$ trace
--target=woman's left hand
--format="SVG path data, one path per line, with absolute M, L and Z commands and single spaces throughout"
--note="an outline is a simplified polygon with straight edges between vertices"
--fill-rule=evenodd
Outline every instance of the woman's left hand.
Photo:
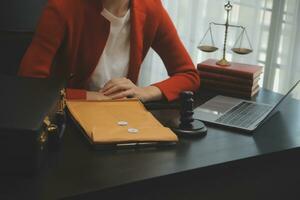
M 139 99 L 144 102 L 149 101 L 159 100 L 162 98 L 162 94 L 160 90 L 156 87 L 154 86 L 150 86 L 142 88 L 137 86 L 130 80 L 126 78 L 115 78 L 106 83 L 102 89 L 100 90 L 103 94 L 112 98 L 113 99 L 120 99 L 128 97 L 134 97 Z

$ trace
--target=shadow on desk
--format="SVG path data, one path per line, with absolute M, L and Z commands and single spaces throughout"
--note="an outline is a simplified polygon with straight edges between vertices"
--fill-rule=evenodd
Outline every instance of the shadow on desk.
M 127 185 L 105 190 L 100 193 L 95 192 L 88 195 L 81 195 L 67 199 L 114 199 L 149 200 L 195 200 L 204 199 L 206 200 L 235 199 L 251 200 L 256 199 L 295 199 L 300 193 L 298 187 L 300 184 L 300 174 L 297 173 L 300 166 L 300 160 L 294 158 L 299 156 L 300 150 L 292 152 L 284 152 L 274 156 L 272 154 L 259 159 L 243 161 L 239 164 L 233 163 L 229 163 L 225 166 L 219 166 L 204 169 L 201 173 L 195 171 L 187 173 L 176 174 L 171 177 L 162 177 L 158 180 L 154 179 L 143 182 L 138 182 Z

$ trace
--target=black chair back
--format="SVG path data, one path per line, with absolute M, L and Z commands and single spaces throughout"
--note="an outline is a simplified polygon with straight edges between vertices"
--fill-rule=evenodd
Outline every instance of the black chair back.
M 31 42 L 33 36 L 33 32 L 11 31 L 1 31 L 0 29 L 0 74 L 10 75 L 14 76 L 17 75 L 17 74 L 22 58 Z
M 0 3 L 0 29 L 3 30 L 9 30 L 20 31 L 18 30 L 34 31 L 40 15 L 41 15 L 43 8 L 48 0 L 1 0 Z
M 1 0 L 0 3 L 0 74 L 16 75 L 22 58 L 32 39 L 33 33 L 34 32 L 40 15 L 47 1 L 48 0 Z

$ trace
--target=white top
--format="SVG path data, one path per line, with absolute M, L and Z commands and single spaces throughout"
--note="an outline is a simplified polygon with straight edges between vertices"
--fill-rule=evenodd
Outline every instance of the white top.
M 124 17 L 117 17 L 104 8 L 101 13 L 110 23 L 110 33 L 105 47 L 97 65 L 92 75 L 90 80 L 89 89 L 93 91 L 97 91 L 101 89 L 108 81 L 114 78 L 126 77 L 128 72 L 130 57 L 130 9 Z

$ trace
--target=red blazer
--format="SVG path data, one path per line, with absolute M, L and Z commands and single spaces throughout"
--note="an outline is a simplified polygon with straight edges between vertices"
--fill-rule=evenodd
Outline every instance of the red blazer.
M 23 76 L 38 77 L 60 76 L 69 77 L 71 73 L 75 76 L 68 83 L 69 90 L 67 92 L 68 98 L 85 98 L 87 85 L 103 51 L 110 31 L 110 23 L 101 15 L 102 5 L 101 0 L 49 0 L 40 19 L 34 38 L 21 63 L 19 75 Z M 176 99 L 181 91 L 188 90 L 196 91 L 200 83 L 199 76 L 188 54 L 179 38 L 176 30 L 171 20 L 162 5 L 161 0 L 131 0 L 131 8 L 130 63 L 128 77 L 133 83 L 137 82 L 141 64 L 151 46 L 159 54 L 163 61 L 170 77 L 168 79 L 153 85 L 159 88 L 169 101 Z

